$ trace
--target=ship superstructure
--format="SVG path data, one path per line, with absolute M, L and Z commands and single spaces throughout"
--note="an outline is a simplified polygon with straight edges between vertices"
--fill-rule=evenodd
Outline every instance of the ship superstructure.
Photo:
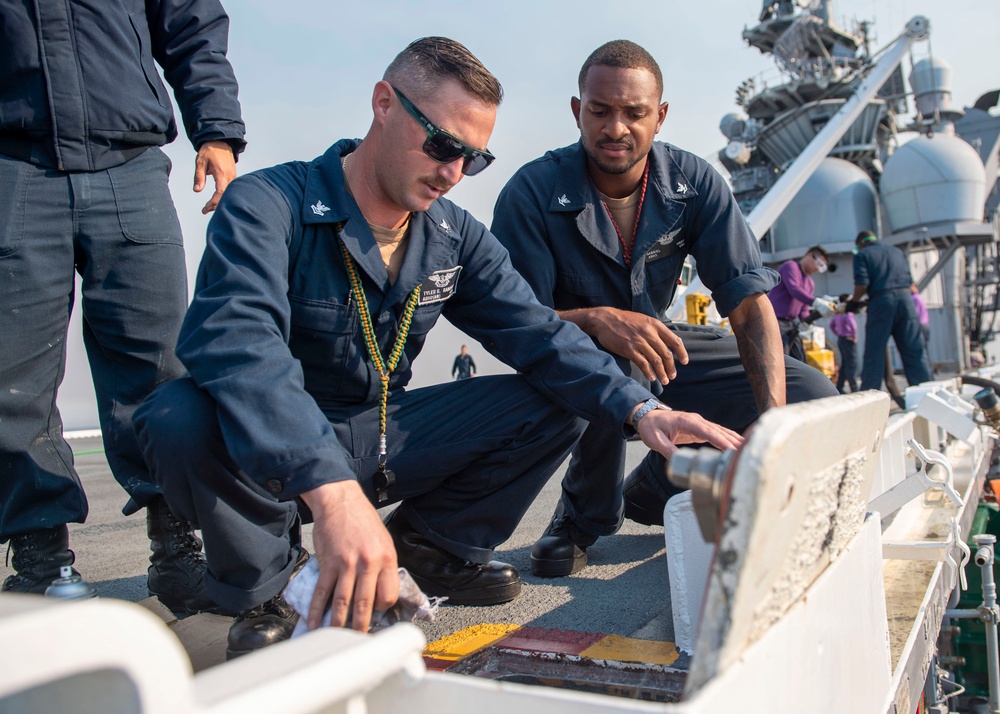
M 918 57 L 911 42 L 907 47 L 910 69 L 889 56 L 911 27 L 880 51 L 871 50 L 872 24 L 858 21 L 849 31 L 836 26 L 831 0 L 764 2 L 757 24 L 743 30 L 744 41 L 776 60 L 779 82 L 749 78 L 736 89 L 736 101 L 741 111 L 724 115 L 719 127 L 729 142 L 717 159 L 729 173 L 734 194 L 758 235 L 765 262 L 773 265 L 800 257 L 811 245 L 822 244 L 834 257 L 834 270 L 815 278 L 818 293 L 836 295 L 852 292 L 851 250 L 856 233 L 868 229 L 908 252 L 917 284 L 930 308 L 932 333 L 945 337 L 933 343 L 930 357 L 940 372 L 958 373 L 992 339 L 997 308 L 998 170 L 1000 163 L 1000 117 L 989 112 L 997 102 L 997 91 L 987 92 L 971 108 L 954 108 L 950 92 L 951 66 L 929 53 Z M 824 130 L 838 137 L 798 189 L 790 192 L 778 182 L 800 167 Z M 872 95 L 859 100 L 859 90 L 880 68 L 886 77 Z M 783 207 L 773 220 L 754 221 L 763 204 L 778 200 Z M 853 102 L 861 104 L 847 122 L 844 109 Z

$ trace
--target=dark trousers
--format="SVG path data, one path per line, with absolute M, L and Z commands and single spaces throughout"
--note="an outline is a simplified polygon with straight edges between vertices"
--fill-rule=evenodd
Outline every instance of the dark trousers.
M 682 338 L 689 355 L 689 364 L 678 366 L 678 375 L 664 389 L 659 398 L 673 409 L 698 413 L 703 417 L 739 432 L 744 431 L 759 415 L 751 388 L 740 360 L 735 337 L 721 329 L 672 323 L 669 328 Z M 622 489 L 624 473 L 626 444 L 619 433 L 592 423 L 574 450 L 569 468 L 563 482 L 562 505 L 579 527 L 595 535 L 606 535 L 616 532 L 622 523 L 624 511 Z M 831 382 L 819 371 L 799 361 L 785 357 L 787 403 L 799 402 L 838 394 Z M 666 497 L 677 491 L 665 478 L 666 459 L 651 450 L 637 468 Z
M 886 348 L 891 335 L 899 352 L 908 384 L 913 385 L 932 380 L 932 376 L 927 358 L 913 301 L 908 289 L 903 288 L 878 295 L 869 299 L 865 332 L 865 347 L 861 375 L 861 390 L 881 389 L 885 370 Z
M 141 455 L 132 426 L 133 410 L 157 385 L 184 373 L 173 352 L 186 304 L 186 272 L 181 233 L 167 185 L 170 161 L 159 149 L 150 149 L 122 166 L 98 172 L 62 173 L 0 155 L 0 541 L 34 530 L 86 519 L 88 504 L 74 467 L 71 449 L 64 439 L 55 395 L 64 375 L 68 324 L 74 301 L 75 272 L 81 276 L 84 341 L 90 362 L 107 458 L 114 476 L 131 497 L 124 512 L 133 513 L 157 493 Z
M 542 397 L 522 376 L 510 375 L 465 380 L 394 394 L 390 399 L 387 430 L 388 464 L 397 477 L 385 505 L 401 501 L 400 512 L 422 535 L 443 549 L 470 562 L 488 562 L 495 547 L 508 538 L 535 497 L 580 436 L 586 423 Z M 312 518 L 298 499 L 280 500 L 244 473 L 230 457 L 219 428 L 214 400 L 186 377 L 159 388 L 136 413 L 136 426 L 146 458 L 173 511 L 201 527 L 208 561 L 205 590 L 218 604 L 237 610 L 250 608 L 275 596 L 285 585 L 293 568 L 298 523 Z M 327 411 L 328 418 L 364 492 L 374 504 L 373 480 L 378 444 L 378 405 L 366 405 Z
M 802 338 L 799 332 L 800 320 L 796 319 L 778 319 L 778 323 L 783 345 L 784 353 L 797 361 L 805 363 L 806 359 L 805 349 Z
M 857 342 L 838 335 L 838 347 L 841 358 L 841 363 L 839 369 L 839 374 L 836 386 L 839 392 L 846 393 L 844 387 L 849 385 L 851 394 L 860 390 L 857 377 L 858 362 L 857 364 Z

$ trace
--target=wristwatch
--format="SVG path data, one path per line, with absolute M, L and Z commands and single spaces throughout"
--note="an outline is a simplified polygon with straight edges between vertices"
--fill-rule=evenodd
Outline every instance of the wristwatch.
M 655 398 L 651 398 L 642 404 L 634 413 L 632 417 L 632 428 L 637 429 L 640 421 L 650 412 L 656 409 L 667 410 L 671 410 L 672 409 Z

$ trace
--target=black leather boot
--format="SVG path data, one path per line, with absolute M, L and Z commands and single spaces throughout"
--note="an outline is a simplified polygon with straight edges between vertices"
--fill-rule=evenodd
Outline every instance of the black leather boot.
M 543 534 L 533 546 L 530 557 L 533 573 L 540 577 L 562 577 L 577 572 L 586 566 L 587 562 L 586 548 L 594 544 L 599 537 L 581 530 L 564 511 L 561 501 L 557 507 L 549 525 Z
M 393 539 L 397 553 L 398 565 L 407 569 L 415 582 L 427 596 L 448 597 L 448 604 L 463 605 L 489 605 L 507 602 L 517 597 L 521 589 L 521 582 L 515 567 L 498 561 L 491 561 L 485 564 L 468 562 L 437 547 L 412 528 L 408 521 L 398 514 L 398 509 L 387 518 L 386 526 Z
M 207 566 L 202 551 L 203 542 L 195 534 L 193 527 L 173 514 L 162 497 L 158 497 L 147 504 L 147 534 L 149 538 L 151 551 L 147 583 L 150 596 L 156 596 L 165 607 L 177 614 L 192 614 L 203 611 L 212 612 L 223 612 L 204 592 L 203 583 Z
M 289 639 L 299 619 L 299 615 L 280 593 L 273 598 L 253 608 L 238 613 L 229 631 L 226 654 L 227 661 L 274 644 Z M 301 570 L 308 560 L 309 555 L 304 549 L 300 549 L 290 580 Z
M 53 580 L 60 577 L 60 567 L 72 565 L 75 560 L 75 553 L 68 548 L 68 530 L 65 524 L 51 528 L 11 537 L 9 543 L 9 551 L 13 551 L 11 562 L 16 573 L 7 577 L 0 587 L 0 591 L 11 592 L 43 594 Z

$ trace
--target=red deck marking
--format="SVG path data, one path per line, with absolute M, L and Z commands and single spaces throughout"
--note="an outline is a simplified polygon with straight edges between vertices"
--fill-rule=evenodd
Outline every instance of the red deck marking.
M 521 628 L 500 640 L 494 642 L 492 646 L 518 650 L 577 655 L 606 637 L 603 633 L 589 633 L 528 626 Z
M 445 660 L 427 656 L 426 655 L 422 658 L 427 669 L 433 671 L 443 671 L 456 664 L 456 660 L 452 659 Z

